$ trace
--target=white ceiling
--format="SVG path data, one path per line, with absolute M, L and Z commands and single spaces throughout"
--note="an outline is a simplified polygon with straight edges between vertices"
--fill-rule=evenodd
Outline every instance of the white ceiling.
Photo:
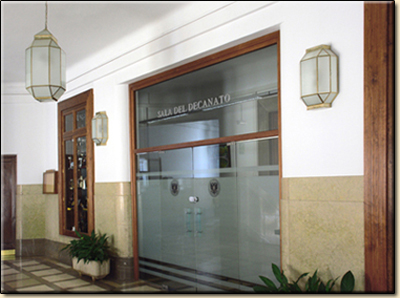
M 57 39 L 60 46 L 67 54 L 67 69 L 113 43 L 174 12 L 189 4 L 191 2 L 169 1 L 48 1 L 48 29 Z M 1 1 L 1 81 L 5 83 L 20 83 L 25 81 L 25 50 L 32 42 L 35 34 L 44 29 L 45 25 L 45 1 Z

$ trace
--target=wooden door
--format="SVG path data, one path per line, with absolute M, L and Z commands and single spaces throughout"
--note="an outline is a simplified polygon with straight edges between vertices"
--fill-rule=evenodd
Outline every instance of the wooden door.
M 1 228 L 1 250 L 8 250 L 15 249 L 16 227 L 16 155 L 2 155 L 1 158 L 2 169 L 1 170 Z

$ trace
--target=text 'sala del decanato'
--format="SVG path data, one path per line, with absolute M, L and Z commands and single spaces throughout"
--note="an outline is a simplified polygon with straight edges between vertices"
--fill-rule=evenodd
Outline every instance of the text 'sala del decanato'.
M 197 101 L 183 105 L 176 106 L 172 108 L 169 108 L 157 111 L 157 118 L 160 118 L 172 116 L 190 112 L 204 109 L 220 105 L 230 102 L 231 98 L 230 94 L 224 94 L 226 95 L 221 95 L 217 97 L 213 97 L 206 99 Z

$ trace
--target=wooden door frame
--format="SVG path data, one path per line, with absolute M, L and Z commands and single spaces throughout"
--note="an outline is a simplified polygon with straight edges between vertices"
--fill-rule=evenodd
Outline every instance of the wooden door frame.
M 12 189 L 13 196 L 11 199 L 12 211 L 11 209 L 12 216 L 15 220 L 15 222 L 13 226 L 14 244 L 14 250 L 16 247 L 16 205 L 17 185 L 17 155 L 9 154 L 3 154 L 5 155 L 1 155 L 1 171 L 3 172 L 5 163 L 11 163 L 13 166 L 15 172 L 15 176 L 13 180 L 13 191 Z M 1 246 L 3 246 L 3 236 L 1 239 Z M 4 197 L 4 193 L 1 193 L 2 198 Z
M 64 138 L 75 138 L 81 136 L 86 136 L 87 140 L 86 142 L 87 150 L 86 162 L 87 168 L 87 179 L 88 233 L 89 235 L 95 228 L 94 188 L 95 180 L 95 168 L 94 161 L 95 155 L 94 145 L 92 141 L 92 123 L 91 121 L 93 117 L 93 89 L 90 89 L 58 103 L 58 162 L 59 166 L 58 181 L 59 213 L 59 234 L 64 236 L 77 237 L 75 232 L 65 229 L 65 189 L 66 185 L 64 180 L 65 176 L 64 161 Z M 63 113 L 73 112 L 75 116 L 77 109 L 86 108 L 86 124 L 85 128 L 75 129 L 75 120 L 73 123 L 74 131 L 70 132 L 64 132 L 64 126 Z
M 393 81 L 394 75 L 393 29 L 394 25 L 394 2 L 364 3 L 364 210 L 365 232 L 365 291 L 373 293 L 384 292 L 394 292 L 394 145 L 394 85 Z
M 131 179 L 132 217 L 133 258 L 134 266 L 134 279 L 139 280 L 138 228 L 136 172 L 137 163 L 135 154 L 139 153 L 157 150 L 166 150 L 194 146 L 207 145 L 227 142 L 230 141 L 237 141 L 254 138 L 262 138 L 274 136 L 278 136 L 279 140 L 279 185 L 281 185 L 282 172 L 281 169 L 281 145 L 280 141 L 281 137 L 280 100 L 280 30 L 266 35 L 216 53 L 175 68 L 163 72 L 133 83 L 129 85 L 130 94 L 129 103 L 129 117 L 130 139 L 131 165 L 130 169 Z M 278 65 L 278 129 L 272 131 L 253 133 L 242 135 L 218 138 L 179 144 L 180 145 L 168 145 L 142 149 L 137 149 L 136 144 L 136 116 L 135 91 L 194 71 L 220 62 L 275 44 L 277 45 Z

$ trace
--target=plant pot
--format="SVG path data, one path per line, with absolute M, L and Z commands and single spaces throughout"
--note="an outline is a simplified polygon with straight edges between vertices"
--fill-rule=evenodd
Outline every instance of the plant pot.
M 103 261 L 102 265 L 100 262 L 96 261 L 90 261 L 87 263 L 84 262 L 84 260 L 76 261 L 79 260 L 76 257 L 72 258 L 72 266 L 74 270 L 78 271 L 80 275 L 86 275 L 91 276 L 93 281 L 97 279 L 101 279 L 108 275 L 110 271 L 110 260 L 104 261 Z

